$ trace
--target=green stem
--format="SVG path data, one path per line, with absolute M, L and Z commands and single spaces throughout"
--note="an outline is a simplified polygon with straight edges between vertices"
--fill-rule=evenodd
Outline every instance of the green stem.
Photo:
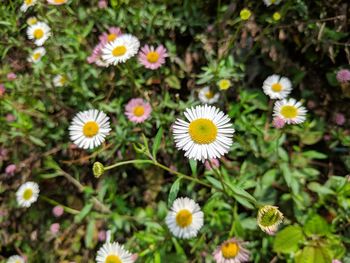
M 48 203 L 56 206 L 57 205 L 61 206 L 64 210 L 65 212 L 75 215 L 80 213 L 80 211 L 69 207 L 61 204 L 58 202 L 50 198 L 43 195 L 40 195 L 40 198 Z
M 119 166 L 128 165 L 126 164 L 131 164 L 135 163 L 138 164 L 146 163 L 153 164 L 153 161 L 149 160 L 131 160 L 127 161 L 121 162 L 108 166 L 104 167 L 104 170 L 109 170 Z

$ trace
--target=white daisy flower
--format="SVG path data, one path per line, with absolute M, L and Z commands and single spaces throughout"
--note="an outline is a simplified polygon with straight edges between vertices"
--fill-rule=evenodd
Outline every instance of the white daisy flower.
M 189 198 L 185 197 L 186 198 L 177 198 L 174 202 L 171 208 L 166 217 L 166 223 L 169 229 L 173 235 L 179 238 L 189 239 L 190 238 L 195 237 L 203 225 L 204 219 L 204 215 L 199 206 L 195 201 Z
M 17 191 L 16 194 L 17 203 L 22 207 L 30 207 L 32 203 L 36 202 L 38 198 L 40 190 L 39 191 L 39 186 L 37 183 L 29 181 L 21 185 Z
M 290 80 L 288 78 L 279 76 L 274 74 L 270 76 L 264 81 L 263 85 L 263 89 L 264 93 L 270 97 L 272 99 L 283 99 L 287 97 L 290 93 L 292 89 L 292 84 Z
M 190 159 L 201 160 L 203 161 L 207 159 L 219 158 L 228 152 L 233 143 L 232 139 L 234 131 L 230 122 L 230 118 L 214 106 L 203 105 L 205 106 L 198 106 L 195 108 L 187 108 L 184 114 L 189 122 L 179 119 L 178 118 L 173 126 L 173 131 L 176 147 L 185 151 L 185 156 Z
M 88 111 L 79 112 L 73 119 L 69 128 L 70 138 L 78 147 L 86 149 L 90 148 L 91 149 L 98 146 L 104 142 L 106 137 L 109 133 L 111 129 L 110 127 L 109 118 L 104 112 L 96 110 L 86 110 Z
M 65 86 L 67 82 L 67 78 L 63 75 L 59 75 L 61 74 L 57 75 L 53 78 L 53 83 L 55 87 L 61 87 Z
M 274 106 L 273 115 L 274 117 L 278 117 L 282 119 L 288 124 L 299 124 L 305 121 L 306 120 L 306 116 L 307 110 L 303 107 L 301 103 L 292 98 L 291 98 L 287 100 L 285 99 L 280 101 L 276 101 Z
M 46 52 L 45 48 L 41 47 L 34 49 L 33 53 L 31 55 L 28 59 L 29 62 L 35 63 L 39 62 L 46 53 Z
M 68 0 L 47 0 L 48 3 L 54 5 L 60 5 L 64 4 L 68 2 Z
M 107 242 L 98 250 L 96 258 L 96 262 L 99 263 L 132 263 L 136 260 L 134 260 L 132 255 L 129 251 L 125 250 L 123 246 L 116 242 L 111 243 Z
M 235 238 L 230 238 L 232 239 L 227 240 L 224 242 L 214 251 L 213 256 L 215 260 L 216 263 L 239 263 L 248 262 L 249 258 L 250 252 L 244 247 L 245 243 Z
M 281 224 L 283 220 L 284 216 L 283 215 L 278 209 L 278 207 L 269 205 L 265 205 L 259 209 L 257 219 L 257 223 L 261 229 L 263 231 L 270 235 L 274 235 L 277 232 L 279 224 Z
M 277 5 L 282 1 L 280 0 L 263 0 L 266 6 L 268 6 L 273 5 L 271 4 Z
M 42 22 L 38 22 L 34 24 L 29 26 L 27 29 L 27 35 L 29 39 L 33 39 L 36 46 L 42 46 L 47 39 L 48 39 L 51 34 L 51 30 L 49 26 L 46 23 Z
M 200 90 L 198 95 L 199 99 L 202 103 L 212 104 L 218 102 L 220 95 L 219 93 L 213 93 L 210 89 L 209 87 L 205 87 Z
M 110 66 L 111 64 L 115 65 L 119 63 L 124 63 L 124 62 L 132 57 L 137 54 L 140 44 L 139 40 L 134 36 L 129 34 L 124 34 L 117 38 L 112 42 L 110 42 L 105 45 L 102 50 L 102 56 L 103 60 L 107 62 Z
M 26 12 L 28 8 L 35 5 L 37 1 L 38 0 L 24 0 L 23 4 L 21 5 L 20 9 L 22 12 Z
M 7 259 L 7 263 L 25 263 L 25 262 L 24 258 L 18 255 L 15 255 L 11 256 L 11 257 Z

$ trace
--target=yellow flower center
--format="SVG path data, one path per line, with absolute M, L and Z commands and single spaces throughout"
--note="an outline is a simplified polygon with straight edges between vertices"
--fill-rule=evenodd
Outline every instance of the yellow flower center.
M 116 255 L 108 255 L 105 261 L 105 263 L 122 263 L 122 262 L 118 256 Z
M 225 79 L 224 79 L 219 82 L 219 86 L 220 90 L 226 90 L 231 86 L 231 82 L 229 80 Z
M 206 98 L 208 99 L 212 99 L 214 97 L 214 93 L 210 91 L 207 91 L 209 92 L 205 93 Z
M 241 10 L 240 14 L 240 18 L 243 20 L 248 20 L 250 18 L 251 14 L 250 10 L 249 10 L 245 8 L 242 10 Z
M 62 4 L 66 2 L 66 0 L 55 0 L 53 1 L 57 4 Z
M 289 119 L 296 118 L 298 113 L 298 111 L 296 107 L 294 106 L 286 105 L 281 108 L 280 112 L 285 118 Z
M 112 52 L 113 56 L 117 57 L 120 56 L 124 55 L 125 54 L 127 50 L 125 46 L 118 46 L 114 48 Z
M 279 12 L 275 12 L 273 15 L 273 19 L 276 21 L 280 20 L 281 18 L 281 14 Z
M 32 189 L 26 189 L 23 194 L 23 199 L 28 200 L 32 197 L 33 193 Z
M 273 87 L 271 87 L 274 92 L 280 92 L 283 88 L 281 84 L 280 83 L 276 83 L 271 86 Z
M 42 54 L 38 52 L 33 54 L 33 58 L 35 61 L 40 59 L 41 55 Z
M 26 0 L 23 2 L 27 5 L 28 5 L 32 4 L 33 0 Z
M 221 246 L 221 250 L 223 257 L 227 259 L 231 259 L 236 257 L 240 249 L 237 243 L 235 242 L 227 242 Z
M 179 227 L 184 228 L 188 226 L 192 223 L 192 214 L 189 210 L 185 209 L 183 209 L 178 212 L 176 216 L 176 222 Z
M 35 39 L 39 39 L 43 37 L 44 33 L 45 32 L 41 29 L 39 28 L 35 30 L 33 34 Z
M 271 0 L 271 2 L 272 4 L 276 2 L 276 0 Z
M 66 83 L 66 78 L 62 76 L 60 80 L 60 84 L 63 85 Z
M 28 18 L 27 22 L 29 25 L 33 25 L 36 24 L 37 20 L 35 17 L 30 17 L 32 18 Z
M 201 118 L 195 120 L 190 123 L 189 128 L 189 132 L 190 136 L 195 143 L 200 144 L 209 144 L 215 141 L 215 140 L 217 136 L 217 128 L 215 124 L 212 121 L 208 119 Z
M 94 136 L 98 133 L 99 129 L 99 125 L 94 121 L 89 121 L 88 123 L 87 121 L 83 127 L 83 133 L 86 137 L 90 138 Z
M 107 37 L 108 41 L 109 42 L 110 42 L 116 39 L 117 37 L 117 35 L 112 33 L 107 35 L 109 36 Z
M 133 110 L 134 115 L 138 117 L 140 117 L 144 115 L 145 110 L 143 106 L 136 106 Z
M 157 62 L 159 58 L 159 54 L 157 52 L 151 51 L 153 52 L 149 52 L 147 55 L 147 58 L 148 62 L 152 63 L 156 63 Z

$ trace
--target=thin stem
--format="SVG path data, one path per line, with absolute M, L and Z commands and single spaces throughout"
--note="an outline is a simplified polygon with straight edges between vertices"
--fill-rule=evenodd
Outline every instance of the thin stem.
M 40 198 L 48 203 L 56 206 L 57 205 L 61 206 L 64 210 L 65 212 L 75 215 L 80 213 L 80 211 L 69 207 L 61 204 L 58 202 L 50 198 L 43 195 L 40 195 Z
M 108 166 L 104 167 L 104 170 L 109 170 L 119 166 L 121 166 L 129 164 L 138 163 L 136 164 L 148 163 L 152 164 L 154 162 L 150 160 L 130 160 L 128 161 L 121 162 Z

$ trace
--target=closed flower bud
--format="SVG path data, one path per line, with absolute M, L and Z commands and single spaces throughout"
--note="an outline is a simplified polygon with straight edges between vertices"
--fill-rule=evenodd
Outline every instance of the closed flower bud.
M 265 205 L 259 209 L 257 219 L 257 223 L 262 230 L 263 231 L 270 235 L 274 235 L 277 231 L 278 230 L 278 226 L 283 220 L 283 214 L 277 209 L 279 208 L 275 206 Z
M 93 165 L 93 173 L 96 178 L 99 178 L 102 174 L 103 176 L 104 170 L 105 172 L 104 166 L 103 164 L 99 162 L 95 162 Z

